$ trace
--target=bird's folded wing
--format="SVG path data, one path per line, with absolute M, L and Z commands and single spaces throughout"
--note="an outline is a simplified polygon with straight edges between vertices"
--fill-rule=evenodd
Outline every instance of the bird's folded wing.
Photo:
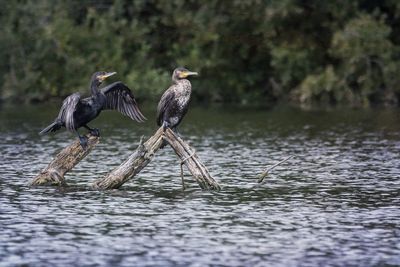
M 106 102 L 104 108 L 105 109 L 109 109 L 116 110 L 138 122 L 142 122 L 146 119 L 140 111 L 135 98 L 132 92 L 126 85 L 121 82 L 116 82 L 101 89 L 101 91 L 105 94 L 106 98 Z
M 80 98 L 80 94 L 78 93 L 74 93 L 66 98 L 63 102 L 63 104 L 60 110 L 58 117 L 58 119 L 64 122 L 65 122 L 65 127 L 69 130 L 75 130 L 74 123 L 74 116 L 73 116 L 79 102 Z
M 175 96 L 175 94 L 173 90 L 169 90 L 169 88 L 162 96 L 159 102 L 157 109 L 157 122 L 158 126 L 161 126 L 163 122 L 163 118 L 165 113 L 169 107 L 172 103 Z

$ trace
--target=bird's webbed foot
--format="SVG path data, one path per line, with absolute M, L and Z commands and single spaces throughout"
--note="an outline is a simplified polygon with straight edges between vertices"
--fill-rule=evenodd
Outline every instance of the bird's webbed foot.
M 85 136 L 79 136 L 80 144 L 83 150 L 86 150 L 88 146 L 88 138 Z
M 90 128 L 89 126 L 85 125 L 84 127 L 89 130 L 89 132 L 91 135 L 99 137 L 100 136 L 100 132 L 99 129 L 95 128 Z

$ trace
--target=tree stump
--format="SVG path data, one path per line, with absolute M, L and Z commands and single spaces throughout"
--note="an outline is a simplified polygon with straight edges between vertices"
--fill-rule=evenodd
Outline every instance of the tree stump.
M 30 186 L 43 185 L 66 185 L 64 175 L 80 162 L 84 158 L 88 155 L 93 148 L 97 145 L 99 141 L 99 137 L 88 134 L 86 136 L 88 139 L 88 145 L 85 151 L 81 146 L 79 140 L 74 141 L 73 143 L 66 147 L 60 152 L 59 152 L 46 168 L 41 171 L 29 184 Z
M 165 141 L 170 145 L 181 160 L 181 165 L 185 164 L 196 180 L 202 189 L 209 189 L 218 190 L 221 188 L 218 184 L 212 177 L 204 165 L 200 161 L 194 150 L 171 130 L 168 128 L 164 131 L 162 127 L 151 137 L 144 144 L 141 139 L 139 146 L 133 154 L 124 162 L 104 177 L 101 178 L 94 182 L 93 187 L 96 189 L 106 190 L 107 189 L 114 189 L 118 188 L 131 179 L 136 175 L 153 159 L 154 155 L 163 145 Z M 181 171 L 182 178 L 183 180 L 183 175 Z

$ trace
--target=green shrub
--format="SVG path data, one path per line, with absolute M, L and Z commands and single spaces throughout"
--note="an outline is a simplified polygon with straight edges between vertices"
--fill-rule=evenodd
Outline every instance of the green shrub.
M 386 104 L 398 104 L 400 93 L 399 81 L 400 5 L 395 1 L 299 1 L 295 0 L 275 1 L 232 1 L 212 0 L 202 2 L 191 0 L 160 1 L 156 0 L 142 1 L 119 0 L 115 1 L 74 1 L 19 0 L 15 1 L 2 1 L 0 12 L 0 99 L 23 102 L 40 101 L 63 97 L 75 91 L 86 93 L 91 74 L 99 70 L 118 71 L 116 78 L 128 84 L 140 98 L 155 102 L 170 83 L 171 71 L 178 66 L 185 66 L 200 73 L 200 77 L 193 80 L 194 87 L 193 96 L 194 100 L 206 102 L 231 102 L 249 104 L 291 100 L 310 105 L 321 103 L 357 105 Z

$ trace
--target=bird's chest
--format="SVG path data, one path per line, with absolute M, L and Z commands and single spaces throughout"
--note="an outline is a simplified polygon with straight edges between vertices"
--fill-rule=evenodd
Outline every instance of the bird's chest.
M 190 83 L 188 81 L 186 85 L 186 83 L 182 82 L 177 89 L 175 93 L 176 95 L 176 105 L 179 110 L 182 110 L 186 108 L 189 102 L 191 93 Z
M 97 117 L 100 114 L 102 105 L 101 100 L 102 99 L 91 98 L 87 98 L 89 99 L 84 99 L 79 107 L 79 108 L 74 114 L 75 119 L 83 124 L 83 125 Z
M 184 94 L 180 96 L 177 99 L 176 104 L 178 109 L 181 110 L 182 110 L 187 107 L 188 103 L 190 99 L 190 95 Z

